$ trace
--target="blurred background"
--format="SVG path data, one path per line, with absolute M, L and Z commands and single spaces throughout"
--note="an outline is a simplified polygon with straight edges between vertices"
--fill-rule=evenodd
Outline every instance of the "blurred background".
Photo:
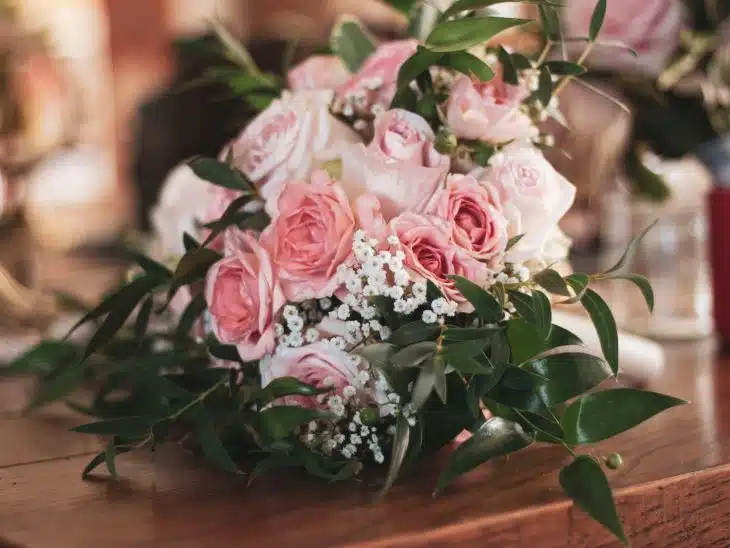
M 74 271 L 65 257 L 92 249 L 99 251 L 130 229 L 145 231 L 164 178 L 177 163 L 194 154 L 214 154 L 251 117 L 247 106 L 220 85 L 193 86 L 211 62 L 209 26 L 210 18 L 222 19 L 247 46 L 261 67 L 277 73 L 293 39 L 301 53 L 323 49 L 333 20 L 344 12 L 358 16 L 377 37 L 404 36 L 404 18 L 377 0 L 0 0 L 0 265 L 0 302 L 12 324 L 19 318 L 32 324 L 42 319 L 43 302 L 34 289 L 66 289 Z M 688 298 L 659 309 L 653 320 L 634 309 L 631 298 L 619 315 L 624 327 L 660 338 L 706 337 L 711 331 L 710 292 L 705 247 L 707 235 L 705 200 L 712 187 L 730 183 L 730 145 L 726 137 L 730 122 L 730 29 L 727 2 L 723 0 L 612 0 L 599 44 L 585 62 L 591 70 L 589 79 L 571 84 L 559 98 L 565 124 L 551 128 L 557 143 L 549 158 L 579 189 L 577 204 L 562 227 L 574 241 L 574 265 L 601 262 L 657 217 L 662 219 L 640 252 L 637 269 L 658 284 L 658 293 L 679 291 Z M 595 0 L 572 0 L 562 15 L 565 37 L 585 37 Z M 540 40 L 527 29 L 500 37 L 508 48 L 529 51 L 540 48 Z M 503 4 L 503 14 L 533 16 L 537 14 L 516 4 Z M 86 273 L 78 286 L 93 295 L 93 275 Z

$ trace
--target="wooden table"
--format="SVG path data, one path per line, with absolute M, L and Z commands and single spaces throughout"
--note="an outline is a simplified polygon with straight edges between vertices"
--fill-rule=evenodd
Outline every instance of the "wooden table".
M 152 454 L 123 456 L 118 467 L 123 480 L 117 483 L 107 480 L 102 472 L 96 481 L 82 482 L 79 473 L 100 446 L 100 441 L 66 431 L 82 420 L 58 405 L 28 417 L 16 419 L 0 414 L 0 541 L 31 548 L 140 547 L 154 546 L 182 548 L 215 545 L 219 547 L 430 546 L 461 546 L 555 548 L 616 546 L 611 536 L 571 504 L 562 494 L 557 481 L 558 468 L 565 462 L 564 452 L 550 447 L 536 447 L 485 466 L 456 482 L 448 492 L 435 500 L 431 495 L 444 454 L 436 457 L 405 477 L 382 503 L 372 504 L 372 490 L 364 484 L 326 485 L 296 474 L 264 478 L 247 488 L 247 478 L 222 475 L 205 468 L 192 457 L 170 446 Z M 730 359 L 717 358 L 713 341 L 667 345 L 669 365 L 665 376 L 650 383 L 650 388 L 693 401 L 693 405 L 670 410 L 634 430 L 593 448 L 597 457 L 615 451 L 622 453 L 626 465 L 610 478 L 617 491 L 618 505 L 634 547 L 730 547 Z M 24 403 L 25 380 L 0 380 L 0 412 L 19 409 Z

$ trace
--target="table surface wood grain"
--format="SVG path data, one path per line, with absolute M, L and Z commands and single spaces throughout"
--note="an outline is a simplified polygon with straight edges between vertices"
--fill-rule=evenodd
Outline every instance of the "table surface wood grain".
M 118 547 L 279 546 L 316 547 L 332 546 L 367 547 L 460 546 L 556 548 L 618 546 L 614 538 L 568 502 L 558 486 L 558 470 L 566 461 L 564 451 L 537 446 L 482 467 L 459 480 L 438 499 L 431 496 L 445 452 L 409 472 L 382 502 L 374 503 L 372 486 L 358 483 L 328 485 L 294 473 L 263 478 L 248 486 L 248 479 L 215 473 L 172 445 L 150 454 L 121 456 L 119 463 L 120 482 L 110 481 L 102 471 L 93 481 L 80 481 L 80 471 L 101 446 L 101 441 L 67 431 L 84 420 L 58 405 L 19 419 L 12 414 L 23 406 L 29 380 L 0 378 L 0 545 L 34 548 Z M 634 547 L 730 547 L 730 360 L 720 357 L 712 340 L 667 345 L 667 373 L 647 387 L 692 401 L 691 405 L 670 410 L 630 432 L 590 448 L 590 453 L 598 457 L 618 451 L 626 464 L 609 478 L 616 490 L 619 509 Z M 92 264 L 81 266 L 76 261 L 75 273 L 99 267 Z M 61 273 L 49 277 L 53 285 L 64 282 Z

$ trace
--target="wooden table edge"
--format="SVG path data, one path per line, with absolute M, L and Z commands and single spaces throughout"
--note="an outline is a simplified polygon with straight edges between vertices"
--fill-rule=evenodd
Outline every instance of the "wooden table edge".
M 646 525 L 645 521 L 647 510 L 661 508 L 662 504 L 657 505 L 655 499 L 682 499 L 684 519 L 703 510 L 702 521 L 712 521 L 716 516 L 712 509 L 718 509 L 730 515 L 730 463 L 616 489 L 614 495 L 619 513 L 622 517 L 629 537 L 636 541 L 631 531 L 641 531 Z M 496 530 L 529 528 L 538 531 L 549 522 L 556 523 L 564 522 L 568 524 L 566 535 L 569 539 L 575 529 L 573 510 L 580 512 L 568 498 L 543 505 L 534 505 L 518 510 L 495 515 L 490 515 L 425 531 L 405 534 L 377 540 L 345 544 L 345 548 L 378 548 L 432 546 L 462 546 L 465 541 L 478 541 L 488 537 Z M 721 498 L 725 504 L 716 504 L 711 507 L 704 506 L 705 498 L 710 495 Z M 596 525 L 585 515 L 577 520 L 592 530 Z M 685 520 L 675 525 L 686 528 L 693 528 L 692 520 Z M 724 530 L 728 536 L 721 538 L 730 541 L 730 523 Z M 722 493 L 710 490 L 710 486 L 722 488 Z

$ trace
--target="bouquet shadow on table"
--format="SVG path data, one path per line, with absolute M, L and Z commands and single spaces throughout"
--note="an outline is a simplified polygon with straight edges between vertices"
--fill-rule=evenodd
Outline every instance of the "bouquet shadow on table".
M 116 478 L 116 457 L 183 437 L 197 447 L 206 461 L 222 471 L 255 477 L 283 468 L 299 468 L 331 482 L 375 473 L 384 494 L 404 469 L 469 433 L 451 453 L 435 486 L 435 494 L 447 489 L 455 479 L 486 462 L 543 442 L 574 457 L 558 474 L 563 490 L 590 515 L 626 542 L 604 469 L 620 467 L 620 457 L 599 460 L 581 449 L 625 431 L 684 401 L 657 393 L 627 388 L 592 390 L 619 373 L 619 338 L 611 310 L 590 284 L 612 280 L 637 285 L 651 309 L 655 299 L 648 280 L 626 272 L 641 233 L 614 266 L 603 273 L 561 275 L 552 266 L 565 259 L 570 244 L 556 226 L 572 204 L 576 189 L 547 162 L 541 150 L 551 142 L 538 128 L 539 121 L 554 114 L 554 97 L 584 69 L 573 62 L 548 60 L 548 52 L 559 42 L 552 2 L 540 2 L 546 51 L 535 61 L 488 43 L 497 33 L 531 22 L 473 11 L 491 3 L 462 0 L 441 11 L 414 1 L 411 12 L 413 39 L 377 43 L 357 21 L 346 17 L 333 30 L 330 55 L 309 57 L 280 78 L 257 67 L 248 52 L 219 24 L 215 30 L 237 68 L 217 74 L 260 112 L 215 158 L 195 156 L 171 173 L 153 216 L 157 237 L 147 252 L 129 250 L 136 266 L 126 283 L 85 314 L 73 329 L 91 325 L 93 333 L 83 345 L 65 339 L 45 341 L 14 362 L 4 374 L 34 374 L 40 382 L 29 410 L 60 400 L 96 419 L 75 429 L 77 433 L 108 436 L 108 445 L 82 471 L 85 478 L 103 463 Z M 553 323 L 553 302 L 583 306 L 595 325 L 602 353 L 590 352 L 576 334 Z M 81 403 L 71 394 L 90 377 L 98 383 L 92 401 Z M 589 42 L 598 35 L 607 3 L 598 0 Z

